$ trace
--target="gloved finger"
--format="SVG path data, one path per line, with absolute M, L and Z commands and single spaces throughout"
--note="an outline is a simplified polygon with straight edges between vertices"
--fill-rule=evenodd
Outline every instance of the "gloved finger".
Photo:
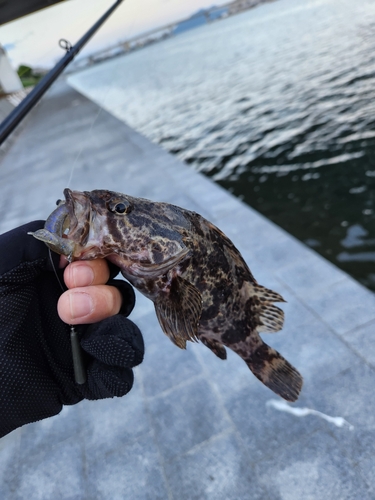
M 101 399 L 115 397 L 122 397 L 130 391 L 133 385 L 134 377 L 132 370 L 129 368 L 114 367 L 106 365 L 96 360 L 94 360 L 88 368 L 87 373 L 87 382 L 86 391 L 83 386 L 81 390 L 87 400 Z
M 91 261 L 77 261 L 68 265 L 64 272 L 64 279 L 65 283 L 69 289 L 80 287 L 90 286 L 104 284 L 114 286 L 121 292 L 122 298 L 122 304 L 119 312 L 122 314 L 129 315 L 134 307 L 135 301 L 135 296 L 134 291 L 130 284 L 122 280 L 110 279 L 111 273 L 115 275 L 105 259 L 96 259 Z
M 95 323 L 116 314 L 120 311 L 122 304 L 122 297 L 121 293 L 116 287 L 104 285 L 89 286 L 74 288 L 66 291 L 60 297 L 57 306 L 59 316 L 64 322 L 73 325 Z
M 65 268 L 64 275 L 64 280 L 66 285 L 69 289 L 94 285 L 106 284 L 110 277 L 110 273 L 107 261 L 104 259 L 97 259 L 89 261 L 76 261 L 70 264 Z
M 123 280 L 119 279 L 112 279 L 106 284 L 108 285 L 116 287 L 120 292 L 122 296 L 122 304 L 119 313 L 126 316 L 129 316 L 133 309 L 135 305 L 135 293 L 133 287 L 127 282 Z
M 116 315 L 99 323 L 91 325 L 87 328 L 81 340 L 81 344 L 84 350 L 96 359 L 108 365 L 115 366 L 132 368 L 142 362 L 144 354 L 144 344 L 142 335 L 138 327 L 131 321 L 122 315 Z

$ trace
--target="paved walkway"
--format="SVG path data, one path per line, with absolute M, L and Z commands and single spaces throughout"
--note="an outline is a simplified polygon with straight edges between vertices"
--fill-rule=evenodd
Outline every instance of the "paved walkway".
M 161 332 L 150 301 L 140 296 L 132 318 L 143 331 L 146 345 L 145 361 L 136 370 L 135 388 L 125 398 L 95 402 L 85 402 L 66 408 L 56 417 L 23 427 L 0 440 L 0 498 L 6 500 L 24 499 L 232 500 L 367 500 L 375 498 L 375 341 L 375 296 L 349 277 L 244 204 L 158 147 L 60 81 L 46 96 L 0 163 L 0 233 L 35 218 L 47 217 L 65 187 L 82 190 L 101 188 L 113 189 L 137 196 L 166 201 L 197 211 L 223 229 L 239 248 L 260 283 L 282 294 L 285 299 L 286 325 L 282 332 L 267 336 L 267 342 L 278 350 L 303 373 L 305 383 L 301 398 L 292 407 L 314 409 L 332 417 L 343 417 L 347 422 L 341 427 L 316 415 L 301 417 L 276 409 L 271 402 L 279 399 L 253 376 L 238 356 L 231 352 L 226 363 L 220 360 L 201 344 L 189 345 L 187 351 L 178 350 Z

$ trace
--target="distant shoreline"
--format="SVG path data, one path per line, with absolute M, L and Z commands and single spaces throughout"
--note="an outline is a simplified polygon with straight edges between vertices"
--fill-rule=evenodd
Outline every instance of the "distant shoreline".
M 68 73 L 77 71 L 108 60 L 125 55 L 162 41 L 190 30 L 202 26 L 239 14 L 263 4 L 277 1 L 275 0 L 236 0 L 218 7 L 216 6 L 206 9 L 201 9 L 186 19 L 143 33 L 132 38 L 121 42 L 114 46 L 103 49 L 73 63 Z

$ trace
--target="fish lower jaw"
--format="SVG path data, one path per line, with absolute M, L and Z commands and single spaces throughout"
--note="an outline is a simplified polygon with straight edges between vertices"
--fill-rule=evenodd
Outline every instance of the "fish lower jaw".
M 73 253 L 72 258 L 74 260 L 91 260 L 101 258 L 105 258 L 105 254 L 98 249 L 97 247 L 81 247 L 80 245 L 76 245 Z

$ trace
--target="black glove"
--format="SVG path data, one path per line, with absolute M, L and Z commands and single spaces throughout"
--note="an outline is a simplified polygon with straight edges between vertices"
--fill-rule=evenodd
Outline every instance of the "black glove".
M 77 384 L 74 378 L 69 326 L 62 322 L 57 313 L 57 301 L 63 290 L 55 274 L 51 261 L 52 257 L 59 280 L 63 283 L 63 271 L 58 269 L 59 256 L 49 251 L 45 244 L 26 234 L 43 227 L 45 221 L 35 221 L 0 236 L 0 437 L 25 424 L 55 415 L 61 411 L 63 405 L 73 405 L 84 399 L 98 399 L 124 395 L 131 389 L 133 382 L 132 368 L 143 361 L 144 347 L 141 331 L 126 317 L 134 307 L 135 297 L 132 287 L 124 281 L 111 279 L 109 283 L 119 288 L 123 296 L 123 306 L 119 314 L 95 324 L 76 326 L 76 330 L 82 333 L 81 345 L 85 351 L 87 370 L 87 382 L 81 385 Z M 110 265 L 112 279 L 119 269 Z

